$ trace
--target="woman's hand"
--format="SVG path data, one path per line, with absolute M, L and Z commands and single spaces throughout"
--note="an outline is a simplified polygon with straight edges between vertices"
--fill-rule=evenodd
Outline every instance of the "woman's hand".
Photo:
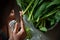
M 22 11 L 18 12 L 20 13 L 20 23 L 16 23 L 15 26 L 15 28 L 13 32 L 9 27 L 10 32 L 10 36 L 9 40 L 24 40 L 24 39 L 26 36 L 25 28 L 23 27 L 25 27 L 24 24 L 22 17 Z M 19 29 L 20 27 L 20 31 Z M 20 25 L 20 26 L 19 27 L 19 25 Z

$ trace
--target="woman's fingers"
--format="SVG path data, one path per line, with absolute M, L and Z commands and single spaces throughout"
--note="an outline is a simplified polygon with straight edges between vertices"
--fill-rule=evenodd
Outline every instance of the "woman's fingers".
M 20 22 L 21 24 L 20 25 L 21 29 L 20 30 L 17 34 L 18 35 L 20 35 L 25 32 L 25 30 L 24 25 L 22 19 Z
M 23 11 L 19 11 L 20 15 L 20 27 L 23 28 L 24 28 L 24 24 L 22 15 L 23 13 Z
M 25 28 L 24 24 L 22 14 L 24 12 L 20 11 L 20 23 L 16 23 L 15 26 L 14 33 L 17 33 L 18 36 L 24 35 L 22 36 L 26 35 L 26 32 L 24 26 Z M 19 26 L 21 29 L 19 31 Z
M 24 31 L 24 27 L 22 15 L 22 11 L 20 11 L 20 22 L 15 24 L 15 28 L 14 31 L 15 33 L 19 31 L 18 28 L 22 28 L 19 30 L 23 29 Z
M 18 33 L 19 28 L 19 24 L 17 23 L 16 22 L 15 27 L 13 33 L 16 33 L 14 34 Z
M 21 29 L 20 30 L 18 33 L 18 35 L 24 33 L 25 31 L 25 30 L 24 26 L 25 28 L 24 24 L 22 14 L 24 13 L 21 11 L 19 11 L 20 15 L 20 25 Z
M 23 11 L 19 11 L 21 17 L 23 15 Z

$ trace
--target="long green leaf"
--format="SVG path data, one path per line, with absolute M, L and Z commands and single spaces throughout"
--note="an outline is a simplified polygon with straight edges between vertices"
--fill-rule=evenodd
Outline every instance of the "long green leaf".
M 37 10 L 34 16 L 35 19 L 40 17 L 45 9 L 47 4 L 45 1 Z
M 23 13 L 23 14 L 27 11 L 34 1 L 35 0 L 31 0 L 31 1 Z
M 47 8 L 53 5 L 60 5 L 60 0 L 53 0 L 47 7 Z
M 56 10 L 54 10 L 49 13 L 43 16 L 42 19 L 50 16 L 51 15 L 52 15 L 58 11 Z
M 34 9 L 38 3 L 39 1 L 40 0 L 35 0 L 34 4 L 31 11 L 30 12 L 30 16 L 29 14 L 28 20 L 30 20 L 32 16 L 32 14 L 34 10 Z

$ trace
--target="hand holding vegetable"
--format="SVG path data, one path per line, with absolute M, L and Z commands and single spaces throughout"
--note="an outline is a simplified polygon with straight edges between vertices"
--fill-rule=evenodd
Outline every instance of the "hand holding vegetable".
M 23 21 L 22 16 L 22 11 L 18 12 L 20 13 L 20 23 L 17 23 L 16 22 L 15 27 L 12 33 L 11 29 L 10 31 L 11 32 L 9 40 L 23 40 L 25 38 L 26 34 Z M 21 29 L 19 31 L 19 24 L 20 26 Z

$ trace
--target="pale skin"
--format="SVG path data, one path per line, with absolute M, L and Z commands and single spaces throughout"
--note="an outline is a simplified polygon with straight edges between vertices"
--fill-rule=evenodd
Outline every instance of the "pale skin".
M 24 40 L 24 39 L 26 36 L 25 28 L 23 27 L 25 27 L 24 24 L 22 17 L 22 13 L 24 12 L 20 11 L 19 10 L 20 16 L 20 23 L 16 23 L 15 26 L 14 30 L 12 31 L 9 26 L 9 40 Z M 14 14 L 14 10 L 12 10 L 13 12 L 10 14 L 9 19 L 10 17 L 9 21 L 13 19 L 14 19 Z M 20 28 L 20 31 L 18 25 L 20 25 L 21 30 Z M 18 30 L 19 30 L 19 31 L 18 32 Z

